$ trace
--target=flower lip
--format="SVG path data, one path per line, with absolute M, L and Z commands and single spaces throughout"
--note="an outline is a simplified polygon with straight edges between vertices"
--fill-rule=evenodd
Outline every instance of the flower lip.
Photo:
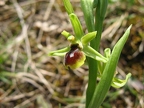
M 65 66 L 70 68 L 73 69 L 80 67 L 83 63 L 84 64 L 85 59 L 85 55 L 84 54 L 79 47 L 79 44 L 73 44 L 70 46 L 71 50 L 67 53 L 66 53 L 64 61 Z

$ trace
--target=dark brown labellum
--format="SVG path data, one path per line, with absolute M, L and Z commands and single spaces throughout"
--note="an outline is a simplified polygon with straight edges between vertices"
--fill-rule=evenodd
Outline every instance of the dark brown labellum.
M 75 69 L 79 67 L 84 64 L 85 59 L 85 55 L 84 54 L 80 49 L 78 46 L 78 44 L 73 44 L 75 45 L 71 45 L 71 50 L 67 53 L 66 53 L 64 62 L 66 67 L 68 67 L 72 69 Z

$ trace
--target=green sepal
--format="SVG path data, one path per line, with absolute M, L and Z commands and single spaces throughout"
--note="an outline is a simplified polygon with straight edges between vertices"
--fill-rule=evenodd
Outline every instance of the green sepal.
M 76 36 L 74 36 L 68 32 L 64 30 L 61 34 L 66 37 L 68 41 L 72 44 L 79 44 L 81 42 L 79 40 L 74 37 Z
M 107 58 L 106 58 L 98 52 L 91 47 L 87 45 L 84 45 L 83 47 L 83 51 L 85 54 L 85 55 L 98 61 L 100 61 L 106 63 L 107 62 Z
M 68 14 L 68 15 L 72 13 L 74 13 L 73 7 L 72 6 L 70 2 L 70 0 L 63 0 L 64 5 L 66 10 Z
M 83 35 L 84 35 L 82 27 L 78 18 L 74 13 L 71 13 L 69 16 L 71 23 L 73 27 L 76 39 L 80 40 Z
M 64 31 L 61 32 L 61 34 L 67 38 L 70 36 L 71 36 L 73 35 L 68 32 L 64 30 Z
M 64 56 L 70 49 L 70 47 L 66 47 L 64 48 L 59 50 L 53 51 L 52 51 L 47 55 L 52 56 Z
M 131 73 L 129 73 L 125 76 L 127 77 L 123 80 L 117 78 L 113 78 L 112 85 L 111 83 L 112 87 L 117 88 L 123 87 L 127 82 L 130 77 L 131 77 Z
M 93 31 L 95 32 L 90 32 L 85 35 L 81 38 L 81 41 L 83 45 L 88 45 L 89 42 L 96 37 L 97 31 Z

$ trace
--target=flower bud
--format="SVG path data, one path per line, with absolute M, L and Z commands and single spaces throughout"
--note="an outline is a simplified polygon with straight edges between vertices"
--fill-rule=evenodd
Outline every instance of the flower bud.
M 84 51 L 80 51 L 82 50 L 78 47 L 78 44 L 73 44 L 75 45 L 71 45 L 71 50 L 67 53 L 66 53 L 64 61 L 64 63 L 66 67 L 71 69 L 75 69 L 83 65 L 86 58 L 83 52 Z

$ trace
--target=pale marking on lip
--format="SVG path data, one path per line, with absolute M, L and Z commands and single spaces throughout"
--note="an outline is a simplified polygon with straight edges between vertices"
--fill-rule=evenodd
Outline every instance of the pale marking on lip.
M 74 53 L 79 49 L 74 50 L 70 55 L 70 58 L 74 57 Z

